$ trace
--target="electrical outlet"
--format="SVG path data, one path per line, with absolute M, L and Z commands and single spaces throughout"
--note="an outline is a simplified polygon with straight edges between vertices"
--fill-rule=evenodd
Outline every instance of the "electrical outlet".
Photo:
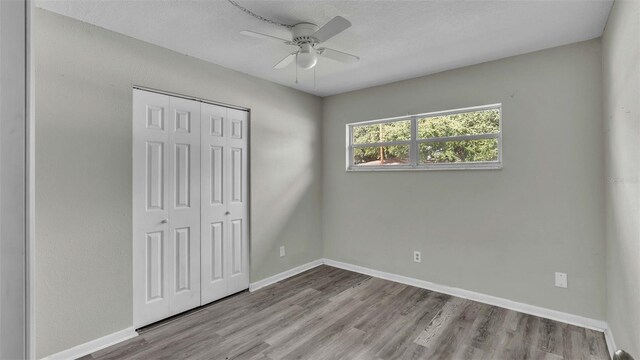
M 413 254 L 413 261 L 417 263 L 421 263 L 421 252 L 419 251 L 414 251 Z
M 285 250 L 285 246 L 280 246 L 280 257 L 284 257 L 286 255 Z
M 565 273 L 556 272 L 555 275 L 555 286 L 558 287 L 562 288 L 566 288 L 568 287 L 568 283 L 567 274 Z

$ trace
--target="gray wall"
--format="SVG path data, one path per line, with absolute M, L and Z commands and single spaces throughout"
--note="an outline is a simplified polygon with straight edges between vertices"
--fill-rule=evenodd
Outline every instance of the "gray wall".
M 333 259 L 597 319 L 608 319 L 618 343 L 639 357 L 640 291 L 640 245 L 638 241 L 638 152 L 640 72 L 638 66 L 639 2 L 617 1 L 602 42 L 594 40 L 325 98 L 324 100 L 36 8 L 34 24 L 36 82 L 37 356 L 42 357 L 131 326 L 131 87 L 136 84 L 252 108 L 251 168 L 252 218 L 252 282 L 324 256 Z M 504 170 L 350 173 L 344 172 L 344 125 L 349 122 L 493 103 L 503 102 Z M 553 287 L 554 271 L 569 273 L 569 289 Z M 412 250 L 422 250 L 422 264 L 411 262 Z M 278 257 L 278 246 L 287 245 L 287 257 Z M 604 112 L 607 144 L 602 139 Z M 602 54 L 604 58 L 604 95 L 602 89 Z M 605 187 L 608 197 L 605 235 Z M 605 186 L 605 149 L 608 181 Z
M 256 281 L 321 257 L 321 103 L 319 98 L 214 65 L 37 8 L 34 15 L 34 37 L 36 52 L 36 130 L 37 356 L 42 357 L 132 326 L 132 274 L 131 143 L 132 85 L 136 84 L 238 105 L 251 108 L 251 267 L 251 281 Z M 287 256 L 281 259 L 277 253 L 280 245 L 287 246 Z
M 599 39 L 584 42 L 330 97 L 324 99 L 323 245 L 325 257 L 354 264 L 601 320 L 605 318 L 604 150 L 602 132 L 601 49 Z M 494 103 L 503 103 L 504 170 L 407 172 L 345 172 L 345 123 Z M 569 289 L 554 288 L 555 271 L 568 272 Z M 422 264 L 412 262 L 412 250 L 422 250 Z
M 0 0 L 0 80 L 0 166 L 0 324 L 0 359 L 20 359 L 25 357 L 26 343 L 25 335 L 26 331 L 25 247 L 26 241 L 25 197 L 26 131 L 26 61 L 25 57 L 26 41 L 26 2 L 22 0 Z
M 618 347 L 629 351 L 636 359 L 640 359 L 640 221 L 639 201 L 640 189 L 639 183 L 640 139 L 640 1 L 618 1 L 614 3 L 603 37 L 604 109 L 606 146 L 607 238 L 607 279 L 607 320 Z

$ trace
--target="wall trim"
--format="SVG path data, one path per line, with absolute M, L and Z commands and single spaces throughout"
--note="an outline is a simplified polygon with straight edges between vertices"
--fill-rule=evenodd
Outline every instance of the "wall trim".
M 608 328 L 605 321 L 593 319 L 563 312 L 527 304 L 467 290 L 434 283 L 404 276 L 381 271 L 347 263 L 324 258 L 324 264 L 335 267 L 387 280 L 430 290 L 487 304 L 553 320 L 594 330 L 604 332 Z
M 48 356 L 42 359 L 45 360 L 58 360 L 76 359 L 103 349 L 115 344 L 125 341 L 138 336 L 138 334 L 132 326 L 128 328 L 124 329 L 91 341 L 81 344 L 69 349 Z
M 609 349 L 616 349 L 612 334 L 606 322 L 577 315 L 541 307 L 502 298 L 459 288 L 452 287 L 431 282 L 377 270 L 330 259 L 325 258 L 316 260 L 256 282 L 250 284 L 250 291 L 254 291 L 283 280 L 323 264 L 383 279 L 430 290 L 512 310 L 594 330 L 604 333 Z
M 75 359 L 95 352 L 110 346 L 130 339 L 139 335 L 132 326 L 119 331 L 60 352 L 42 358 L 42 360 L 50 360 Z M 259 289 L 296 275 L 303 272 L 324 264 L 324 259 L 318 259 L 296 267 L 256 282 L 249 284 L 249 291 L 253 292 Z
M 252 292 L 286 279 L 321 265 L 326 265 L 375 277 L 446 294 L 512 310 L 594 330 L 603 332 L 610 355 L 612 356 L 616 348 L 612 332 L 607 323 L 603 321 L 527 304 L 463 289 L 434 283 L 427 281 L 386 272 L 325 258 L 315 260 L 250 284 L 248 291 Z M 43 358 L 45 360 L 69 359 L 82 357 L 115 344 L 133 338 L 139 334 L 131 327 L 108 335 Z
M 252 292 L 275 283 L 283 280 L 308 270 L 324 264 L 324 259 L 318 259 L 307 263 L 293 268 L 261 280 L 249 284 L 249 291 Z
M 614 339 L 612 331 L 608 324 L 604 332 L 605 339 L 608 350 L 611 357 L 612 359 L 614 354 L 614 353 L 617 349 Z

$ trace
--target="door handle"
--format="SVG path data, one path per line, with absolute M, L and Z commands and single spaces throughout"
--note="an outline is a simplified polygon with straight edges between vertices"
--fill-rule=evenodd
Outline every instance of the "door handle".
M 227 211 L 226 210 L 225 215 L 230 215 L 230 213 L 231 212 Z
M 168 223 L 168 219 L 164 219 L 159 223 L 164 224 Z

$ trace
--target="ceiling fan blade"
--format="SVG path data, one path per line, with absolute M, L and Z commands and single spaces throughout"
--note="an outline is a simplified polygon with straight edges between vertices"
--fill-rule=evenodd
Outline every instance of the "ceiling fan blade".
M 273 68 L 276 69 L 282 69 L 286 67 L 293 62 L 296 56 L 297 52 L 294 52 L 288 55 L 275 65 L 274 66 Z
M 333 60 L 345 63 L 354 63 L 359 61 L 360 59 L 359 57 L 354 55 L 339 51 L 328 48 L 319 48 L 318 53 L 319 55 Z
M 351 26 L 350 22 L 344 18 L 340 16 L 336 16 L 313 34 L 312 37 L 316 38 L 320 43 L 324 42 L 329 39 L 343 31 Z
M 274 40 L 280 42 L 284 43 L 288 45 L 295 45 L 295 44 L 288 40 L 281 38 L 265 34 L 255 32 L 247 30 L 241 30 L 240 34 L 251 37 L 262 39 Z

